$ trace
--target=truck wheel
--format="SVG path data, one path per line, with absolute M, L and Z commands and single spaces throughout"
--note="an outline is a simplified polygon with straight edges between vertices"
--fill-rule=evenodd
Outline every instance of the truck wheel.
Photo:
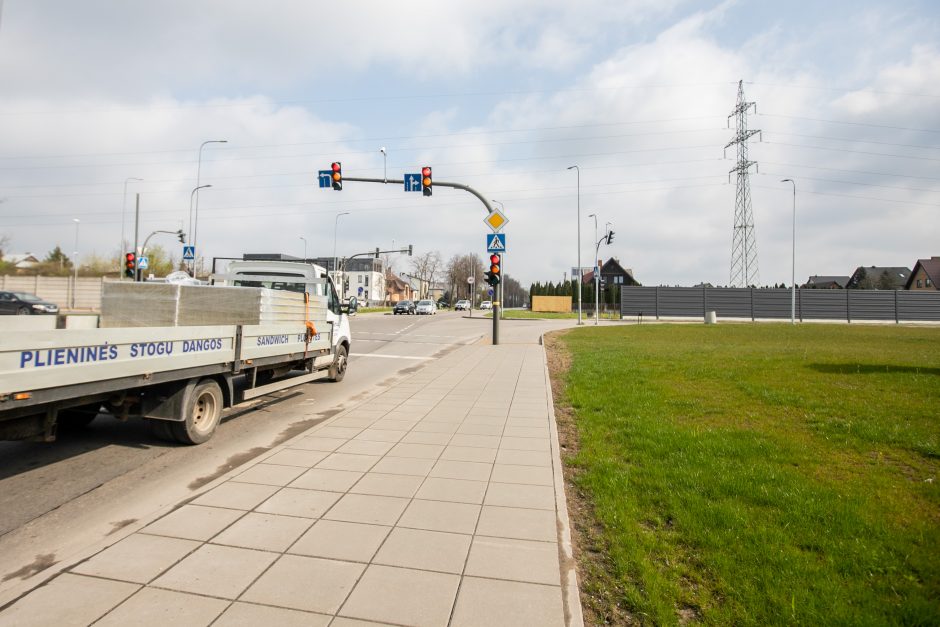
M 171 432 L 178 441 L 185 444 L 200 444 L 209 440 L 220 422 L 223 405 L 222 391 L 214 380 L 206 380 L 196 385 L 189 398 L 185 411 L 185 420 L 178 422 L 169 422 Z
M 330 366 L 329 373 L 329 379 L 334 382 L 341 382 L 345 375 L 347 367 L 348 358 L 347 348 L 343 345 L 339 345 L 337 349 L 333 364 Z
M 153 436 L 161 440 L 175 442 L 176 438 L 171 431 L 171 422 L 165 420 L 153 419 L 148 419 L 150 430 Z

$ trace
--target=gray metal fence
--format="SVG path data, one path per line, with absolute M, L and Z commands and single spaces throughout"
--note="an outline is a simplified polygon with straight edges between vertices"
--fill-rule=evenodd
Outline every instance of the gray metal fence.
M 787 289 L 651 287 L 624 287 L 621 291 L 621 315 L 625 317 L 704 317 L 706 312 L 714 310 L 719 318 L 772 319 L 789 319 L 791 314 L 791 291 Z M 940 292 L 861 290 L 833 290 L 799 289 L 796 295 L 796 317 L 802 320 L 885 320 L 898 322 L 905 321 L 940 321 Z

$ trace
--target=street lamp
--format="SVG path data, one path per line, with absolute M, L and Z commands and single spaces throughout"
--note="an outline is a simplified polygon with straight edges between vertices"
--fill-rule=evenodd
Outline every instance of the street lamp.
M 340 280 L 340 290 L 341 294 L 340 299 L 345 298 L 344 283 L 343 279 L 339 278 L 339 274 L 337 262 L 337 254 L 336 250 L 337 244 L 337 238 L 338 220 L 341 216 L 350 214 L 350 212 L 342 212 L 335 215 L 334 226 L 334 276 L 336 280 Z
M 79 229 L 80 221 L 77 217 L 72 220 L 75 224 L 75 241 L 73 253 L 73 261 L 74 275 L 71 307 L 74 311 L 75 305 L 78 276 L 78 251 Z
M 189 232 L 190 240 L 192 243 L 194 251 L 195 250 L 193 200 L 195 195 L 198 203 L 198 195 L 197 193 L 199 189 L 212 187 L 211 183 L 206 185 L 196 186 L 191 192 L 189 222 Z M 195 265 L 196 259 L 194 253 L 193 258 L 191 272 L 191 276 L 195 277 Z
M 582 325 L 582 300 L 581 285 L 582 281 L 580 235 L 580 169 L 578 165 L 573 165 L 567 168 L 569 170 L 576 169 L 577 173 L 577 236 L 578 240 L 577 245 L 578 252 L 577 256 L 578 270 L 577 269 L 578 277 L 577 291 L 578 303 L 578 325 Z
M 387 153 L 385 147 L 381 147 L 380 150 L 383 156 L 383 179 L 384 183 L 388 184 L 387 173 Z
M 796 206 L 796 188 L 795 181 L 789 178 L 781 180 L 781 182 L 791 182 L 793 190 L 792 235 L 791 279 L 791 324 L 795 324 L 795 306 L 796 296 L 795 273 L 795 228 Z
M 595 288 L 595 326 L 599 325 L 599 291 L 600 283 L 599 278 L 600 264 L 598 258 L 600 242 L 597 238 L 597 214 L 589 214 L 589 216 L 594 218 L 595 233 L 594 238 L 596 242 L 595 254 L 594 258 L 595 262 L 594 270 Z
M 307 258 L 306 250 L 307 252 L 307 241 L 305 237 L 303 236 L 299 236 L 299 239 L 303 240 L 304 246 L 304 251 L 303 258 L 305 262 Z
M 122 208 L 121 237 L 121 241 L 119 245 L 118 254 L 118 275 L 120 280 L 123 280 L 123 253 L 126 252 L 125 247 L 125 222 L 127 185 L 129 181 L 143 181 L 143 178 L 129 177 L 124 180 Z
M 201 163 L 201 157 L 204 146 L 211 143 L 227 143 L 227 140 L 207 140 L 200 145 L 197 166 L 197 173 L 196 190 L 200 189 Z M 197 241 L 196 240 L 198 217 L 198 207 L 199 197 L 196 193 L 195 210 L 195 219 L 191 225 L 191 231 L 190 233 L 192 244 L 195 248 Z

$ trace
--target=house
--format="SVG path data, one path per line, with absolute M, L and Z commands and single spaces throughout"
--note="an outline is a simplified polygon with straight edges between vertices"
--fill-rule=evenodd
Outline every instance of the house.
M 904 289 L 911 274 L 911 269 L 904 267 L 883 267 L 871 266 L 869 267 L 858 267 L 853 274 L 846 285 L 846 289 L 893 290 Z
M 30 253 L 24 253 L 22 254 L 3 254 L 3 261 L 10 263 L 18 270 L 31 269 L 40 263 L 40 260 Z
M 634 277 L 631 269 L 626 269 L 621 266 L 616 258 L 610 258 L 606 263 L 602 263 L 602 260 L 597 260 L 600 267 L 600 278 L 602 284 L 620 286 L 624 285 L 631 286 L 638 286 L 641 284 Z M 591 271 L 584 274 L 582 283 L 589 284 L 594 281 L 594 273 L 592 268 Z
M 845 289 L 851 278 L 850 276 L 832 275 L 813 275 L 808 278 L 807 282 L 800 287 L 803 289 Z
M 347 260 L 341 258 L 337 259 L 338 269 L 334 267 L 334 257 L 321 257 L 307 260 L 327 269 L 339 292 L 340 279 L 345 279 L 342 291 L 345 297 L 356 296 L 360 301 L 373 302 L 387 302 L 386 293 L 387 289 L 383 261 L 371 256 L 354 258 Z
M 414 291 L 410 284 L 393 273 L 389 272 L 385 276 L 386 296 L 385 304 L 392 305 L 403 300 L 413 300 L 415 296 Z
M 905 289 L 917 291 L 935 291 L 940 290 L 940 256 L 933 256 L 929 259 L 919 259 L 916 263 L 912 272 L 906 284 Z

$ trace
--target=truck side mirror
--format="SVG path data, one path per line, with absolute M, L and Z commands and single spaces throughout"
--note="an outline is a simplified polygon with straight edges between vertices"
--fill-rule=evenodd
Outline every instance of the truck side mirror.
M 356 297 L 350 297 L 347 303 L 342 305 L 341 309 L 346 311 L 350 315 L 355 314 L 358 308 L 358 301 Z

